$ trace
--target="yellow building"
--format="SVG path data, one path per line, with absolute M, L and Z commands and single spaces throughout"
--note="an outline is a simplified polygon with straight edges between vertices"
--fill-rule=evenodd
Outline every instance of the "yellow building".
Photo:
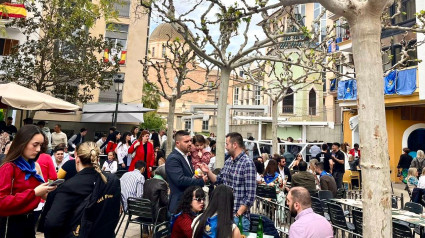
M 397 167 L 399 160 L 403 148 L 407 147 L 412 151 L 425 150 L 425 64 L 423 61 L 425 58 L 425 50 L 424 46 L 418 46 L 415 50 L 409 53 L 410 57 L 420 60 L 421 62 L 412 61 L 397 71 L 398 75 L 397 82 L 392 80 L 384 81 L 385 85 L 389 88 L 396 82 L 395 91 L 388 93 L 385 97 L 386 119 L 386 123 L 388 135 L 388 146 L 390 159 L 391 179 L 396 182 L 401 182 L 397 177 Z M 343 139 L 350 144 L 357 143 L 362 144 L 359 138 L 358 129 L 359 125 L 356 119 L 357 111 L 357 104 L 356 100 L 337 100 L 343 112 Z M 382 33 L 383 50 L 388 50 L 394 57 L 383 66 L 385 71 L 400 60 L 400 51 L 401 47 L 400 43 L 403 37 L 399 32 L 387 30 Z M 415 9 L 425 9 L 425 2 L 421 1 L 409 0 L 402 4 L 407 13 L 400 18 L 395 19 L 393 24 L 411 25 L 416 22 Z M 348 53 L 352 50 L 349 35 L 345 37 L 337 35 L 337 37 L 343 37 L 339 43 L 339 50 Z M 408 44 L 412 44 L 418 40 L 423 40 L 424 36 L 413 34 L 408 34 L 404 39 Z M 332 14 L 331 18 L 336 21 L 342 21 L 344 20 Z M 383 58 L 384 62 L 388 61 L 388 55 L 384 53 Z M 409 83 L 407 92 L 401 88 Z M 348 29 L 343 29 L 339 32 L 347 32 Z M 392 6 L 389 11 L 395 11 Z

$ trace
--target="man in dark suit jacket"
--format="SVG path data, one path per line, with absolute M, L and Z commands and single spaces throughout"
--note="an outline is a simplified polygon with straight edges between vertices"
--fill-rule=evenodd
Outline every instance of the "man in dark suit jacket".
M 191 139 L 190 133 L 182 130 L 175 133 L 175 142 L 176 144 L 174 149 L 167 158 L 165 165 L 167 180 L 169 184 L 171 192 L 170 194 L 169 211 L 172 214 L 176 213 L 176 210 L 185 189 L 191 186 L 198 186 L 203 187 L 207 180 L 206 176 L 198 178 L 194 177 L 194 170 L 192 165 L 187 155 L 190 150 L 192 144 Z
M 284 179 L 283 175 L 288 177 L 287 182 L 291 182 L 292 177 L 289 169 L 286 165 L 286 158 L 282 156 L 278 155 L 280 156 L 277 156 L 276 160 L 278 164 L 279 171 L 282 176 L 282 179 Z

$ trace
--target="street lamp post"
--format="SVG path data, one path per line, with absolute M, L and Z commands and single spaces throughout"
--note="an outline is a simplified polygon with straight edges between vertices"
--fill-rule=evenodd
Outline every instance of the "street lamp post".
M 123 75 L 119 74 L 114 78 L 114 84 L 115 90 L 117 94 L 116 104 L 115 113 L 113 119 L 113 126 L 116 126 L 117 122 L 118 106 L 119 102 L 119 98 L 121 93 L 123 89 L 124 79 L 123 80 Z

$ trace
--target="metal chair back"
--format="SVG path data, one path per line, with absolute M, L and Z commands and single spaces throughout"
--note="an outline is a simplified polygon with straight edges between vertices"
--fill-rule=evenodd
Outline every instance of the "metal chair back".
M 322 204 L 319 198 L 315 197 L 311 197 L 312 204 L 311 208 L 312 206 L 313 211 L 317 214 L 322 215 L 320 216 L 325 216 L 324 214 L 324 210 L 322 206 Z
M 115 174 L 118 178 L 121 178 L 122 177 L 124 173 L 129 172 L 126 170 L 117 170 Z
M 405 205 L 404 210 L 405 210 L 418 214 L 422 214 L 423 212 L 423 206 L 421 204 L 412 202 L 407 202 Z
M 362 211 L 357 210 L 353 209 L 352 211 L 353 221 L 355 229 L 355 233 L 362 235 L 362 226 L 363 222 Z
M 393 237 L 396 238 L 411 238 L 412 236 L 412 232 L 409 226 L 403 223 L 401 223 L 397 221 L 393 220 Z
M 258 185 L 257 184 L 256 194 L 257 196 L 265 198 L 277 199 L 277 197 L 276 190 L 274 186 Z
M 128 205 L 127 211 L 130 217 L 133 216 L 137 216 L 142 220 L 148 222 L 153 222 L 152 211 L 151 201 L 148 199 L 137 198 L 133 197 L 129 197 L 127 203 L 127 207 Z
M 153 235 L 154 238 L 166 238 L 170 237 L 171 233 L 170 224 L 169 222 L 164 222 L 160 224 L 159 224 L 154 228 Z
M 397 209 L 398 209 L 398 205 L 397 200 L 395 197 L 392 197 L 392 208 Z
M 334 198 L 332 192 L 328 190 L 321 190 L 318 192 L 318 196 L 320 200 L 328 200 Z
M 348 196 L 345 194 L 347 193 L 345 189 L 343 188 L 339 188 L 337 191 L 337 193 L 336 198 L 340 199 L 344 199 Z
M 341 206 L 340 205 L 328 202 L 328 204 L 327 202 L 328 210 L 332 224 L 343 229 L 348 230 L 348 228 L 345 216 L 344 217 L 344 212 Z

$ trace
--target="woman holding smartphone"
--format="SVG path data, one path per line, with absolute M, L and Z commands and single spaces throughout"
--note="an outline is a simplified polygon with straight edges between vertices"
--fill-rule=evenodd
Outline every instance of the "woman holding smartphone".
M 0 168 L 0 237 L 12 238 L 13 237 L 35 237 L 34 220 L 33 210 L 37 207 L 41 199 L 46 199 L 48 193 L 54 190 L 57 186 L 49 186 L 43 179 L 40 167 L 36 162 L 41 152 L 45 152 L 47 140 L 40 128 L 34 125 L 26 125 L 19 130 L 3 163 Z

